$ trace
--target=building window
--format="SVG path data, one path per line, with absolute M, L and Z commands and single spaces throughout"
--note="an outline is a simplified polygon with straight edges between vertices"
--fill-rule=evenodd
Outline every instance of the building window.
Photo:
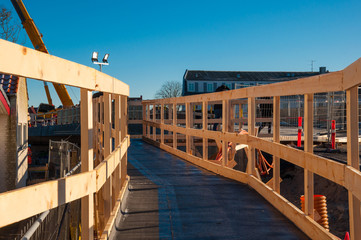
M 207 86 L 207 92 L 213 92 L 213 87 L 212 83 L 208 83 Z
M 195 87 L 194 83 L 188 83 L 188 91 L 190 92 L 194 92 L 195 91 Z
M 226 86 L 230 89 L 232 89 L 232 83 L 226 83 Z

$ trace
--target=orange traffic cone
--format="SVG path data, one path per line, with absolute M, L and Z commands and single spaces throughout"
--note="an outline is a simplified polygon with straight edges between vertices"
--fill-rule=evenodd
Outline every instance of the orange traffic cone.
M 350 232 L 346 232 L 346 234 L 344 240 L 350 240 L 349 233 Z

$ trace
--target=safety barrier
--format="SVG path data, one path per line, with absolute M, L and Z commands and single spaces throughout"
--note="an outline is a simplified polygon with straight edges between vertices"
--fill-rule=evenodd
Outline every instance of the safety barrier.
M 114 222 L 116 212 L 119 208 L 120 204 L 119 198 L 121 198 L 128 182 L 126 169 L 127 165 L 127 150 L 130 143 L 127 133 L 127 97 L 129 93 L 129 86 L 120 81 L 105 74 L 88 67 L 2 40 L 0 40 L 0 72 L 30 78 L 77 87 L 81 88 L 81 104 L 80 108 L 81 130 L 81 173 L 66 177 L 18 189 L 0 194 L 0 228 L 81 198 L 81 219 L 82 239 L 93 239 L 95 231 L 97 238 L 106 239 Z M 103 91 L 102 99 L 92 99 L 92 91 Z M 96 160 L 94 165 L 94 155 Z
M 313 220 L 314 199 L 314 173 L 346 188 L 349 195 L 349 216 L 351 239 L 361 239 L 361 231 L 360 203 L 361 195 L 361 174 L 359 170 L 358 111 L 358 87 L 361 83 L 361 58 L 343 70 L 292 81 L 207 94 L 165 99 L 143 101 L 143 139 L 173 154 L 204 168 L 224 176 L 247 184 L 253 188 L 310 237 L 314 239 L 337 239 L 337 237 L 327 231 Z M 347 165 L 336 162 L 313 154 L 313 113 L 314 94 L 326 92 L 337 92 L 338 91 L 346 91 L 347 129 Z M 304 151 L 280 144 L 280 96 L 304 95 Z M 280 158 L 304 169 L 304 184 L 305 208 L 304 212 L 292 204 L 280 194 Z M 256 98 L 269 98 L 273 98 L 273 142 L 256 136 Z M 256 168 L 256 148 L 273 155 L 273 177 L 270 186 L 263 183 Z M 233 164 L 227 151 L 229 142 L 248 145 L 248 158 L 247 171 L 243 172 L 232 169 Z M 236 119 L 234 113 L 234 101 L 247 101 L 248 115 L 247 113 L 248 135 L 241 134 L 234 132 Z M 216 122 L 208 117 L 209 106 L 221 103 L 222 115 L 222 131 L 211 131 L 208 124 Z M 222 160 L 221 165 L 214 160 L 210 160 L 208 153 L 209 138 L 213 140 L 222 148 Z M 185 151 L 179 150 L 180 137 L 185 140 Z M 194 106 L 202 106 L 197 118 Z M 177 119 L 181 112 L 185 113 L 184 119 Z M 202 146 L 202 152 L 196 148 Z

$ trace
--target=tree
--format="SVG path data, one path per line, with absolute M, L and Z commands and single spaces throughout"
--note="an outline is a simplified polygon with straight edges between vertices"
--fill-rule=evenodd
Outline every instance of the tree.
M 155 96 L 155 98 L 159 99 L 164 98 L 168 98 L 177 97 L 181 96 L 182 88 L 181 83 L 180 83 L 176 81 L 166 81 L 156 93 Z
M 18 40 L 21 29 L 21 25 L 13 19 L 13 16 L 11 11 L 3 7 L 1 7 L 0 12 L 0 38 L 16 43 Z

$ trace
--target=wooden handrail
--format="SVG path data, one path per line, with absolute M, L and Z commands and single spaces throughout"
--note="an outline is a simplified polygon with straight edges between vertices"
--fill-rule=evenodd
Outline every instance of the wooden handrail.
M 143 139 L 163 149 L 184 159 L 216 173 L 250 185 L 292 221 L 311 238 L 324 239 L 339 239 L 324 229 L 313 220 L 313 188 L 314 184 L 313 175 L 317 174 L 344 187 L 349 191 L 350 231 L 352 239 L 361 238 L 360 228 L 361 224 L 360 210 L 361 188 L 361 174 L 359 170 L 358 141 L 358 105 L 357 89 L 361 82 L 361 59 L 359 59 L 343 70 L 291 81 L 214 93 L 204 94 L 175 98 L 148 100 L 142 102 L 144 111 L 143 116 Z M 318 93 L 340 91 L 347 91 L 348 165 L 342 164 L 313 154 L 313 94 Z M 280 96 L 304 95 L 305 101 L 304 117 L 305 127 L 305 151 L 293 148 L 280 144 Z M 280 195 L 280 183 L 279 178 L 280 172 L 279 159 L 287 161 L 300 167 L 305 170 L 305 214 Z M 224 157 L 221 165 L 208 160 L 208 138 L 223 143 L 222 149 L 226 149 L 228 142 L 247 144 L 249 149 L 247 174 L 227 167 L 227 157 Z M 273 142 L 257 137 L 254 128 L 256 121 L 255 100 L 259 97 L 273 97 L 273 105 L 275 115 L 273 119 L 261 119 L 273 122 L 274 126 Z M 254 148 L 273 155 L 275 164 L 275 171 L 272 188 L 259 181 L 255 168 Z M 164 114 L 156 114 L 162 118 L 156 120 L 155 113 L 155 106 L 163 113 L 165 105 L 169 111 L 181 105 L 185 107 L 185 119 L 176 119 L 177 115 L 173 113 L 173 119 L 163 119 Z M 222 119 L 208 119 L 206 110 L 210 104 L 223 104 L 223 109 Z M 230 112 L 236 104 L 248 104 L 248 118 L 235 118 Z M 242 135 L 232 132 L 232 123 L 248 121 L 249 135 Z M 194 137 L 203 140 L 203 158 L 196 157 L 191 151 Z M 202 106 L 202 119 L 193 119 L 192 103 Z M 186 152 L 177 149 L 177 137 L 178 133 L 185 137 Z M 223 132 L 208 130 L 208 124 L 214 122 L 223 123 Z M 164 130 L 173 133 L 173 147 L 168 146 L 164 141 Z M 201 129 L 194 128 L 193 123 L 204 124 Z M 261 99 L 266 103 L 270 103 L 272 100 Z M 153 120 L 149 114 L 153 108 Z M 222 156 L 227 156 L 227 152 L 223 151 Z M 160 128 L 160 135 L 155 131 Z M 172 139 L 171 135 L 165 139 Z
M 36 79 L 49 82 L 79 87 L 81 91 L 81 153 L 82 173 L 71 176 L 18 189 L 0 194 L 0 227 L 2 227 L 64 204 L 81 198 L 82 204 L 81 216 L 82 220 L 82 239 L 93 239 L 96 231 L 99 238 L 107 238 L 109 233 L 109 227 L 113 225 L 115 219 L 114 210 L 119 208 L 118 196 L 122 196 L 128 180 L 126 167 L 127 151 L 130 141 L 127 132 L 127 98 L 129 94 L 129 85 L 92 68 L 50 55 L 0 39 L 0 72 L 7 74 Z M 93 101 L 98 104 L 102 107 L 93 106 L 92 91 L 102 91 L 105 96 Z M 104 205 L 96 207 L 94 213 L 94 192 L 98 199 L 99 203 Z M 112 122 L 112 109 L 111 101 L 115 102 L 115 111 L 114 122 Z M 112 138 L 114 138 L 117 147 L 112 151 Z M 97 160 L 95 167 L 93 163 L 94 156 L 93 150 L 94 148 Z M 101 119 L 97 119 L 100 114 Z M 96 134 L 92 133 L 96 129 Z

